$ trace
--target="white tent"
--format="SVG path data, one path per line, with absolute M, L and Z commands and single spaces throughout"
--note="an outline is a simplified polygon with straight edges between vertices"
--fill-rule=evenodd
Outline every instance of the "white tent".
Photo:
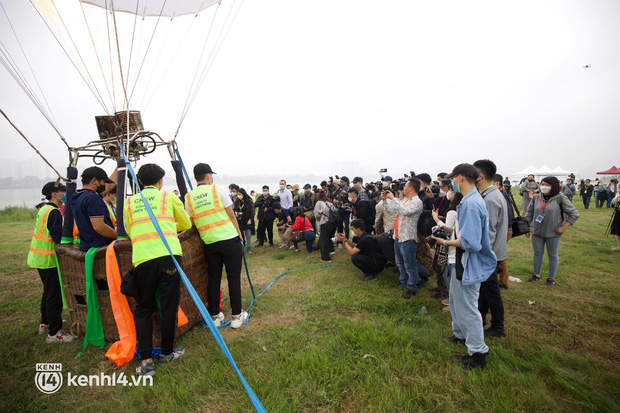
M 543 177 L 549 176 L 566 177 L 572 173 L 578 175 L 576 172 L 568 171 L 564 169 L 559 166 L 553 169 L 546 165 L 540 168 L 537 168 L 532 165 L 530 165 L 523 170 L 510 174 L 511 180 L 517 180 L 531 174 L 535 176 L 537 182 Z

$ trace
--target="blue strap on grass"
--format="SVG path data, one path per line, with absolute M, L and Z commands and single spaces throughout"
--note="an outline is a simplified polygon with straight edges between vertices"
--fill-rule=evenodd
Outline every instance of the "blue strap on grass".
M 175 148 L 175 152 L 180 162 L 185 176 L 188 184 L 190 188 L 190 191 L 193 190 L 193 187 L 189 176 L 179 152 L 177 148 Z
M 179 264 L 174 256 L 168 243 L 155 217 L 151 208 L 143 194 L 142 190 L 138 188 L 141 197 L 144 205 L 153 225 L 170 255 L 177 269 L 186 288 L 197 307 L 201 315 L 207 324 L 213 336 L 225 355 L 239 377 L 253 405 L 258 412 L 267 412 L 259 399 L 256 395 L 251 387 L 247 382 L 238 368 L 218 329 L 214 325 L 213 321 L 204 304 Z M 137 177 L 124 151 L 123 145 L 119 145 L 121 153 L 127 164 L 127 168 L 131 174 L 134 182 L 138 182 Z

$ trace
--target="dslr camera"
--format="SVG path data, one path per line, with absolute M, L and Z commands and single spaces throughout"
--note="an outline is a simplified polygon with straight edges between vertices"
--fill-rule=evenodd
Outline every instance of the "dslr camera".
M 441 239 L 448 240 L 449 238 L 448 234 L 441 228 L 437 226 L 432 232 L 431 235 L 426 238 L 427 243 L 429 244 L 430 248 L 434 248 L 436 244 L 436 239 L 432 238 L 433 236 Z

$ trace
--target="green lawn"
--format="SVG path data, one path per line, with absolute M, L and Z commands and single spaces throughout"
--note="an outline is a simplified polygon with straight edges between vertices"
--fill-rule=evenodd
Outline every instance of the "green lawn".
M 380 412 L 443 411 L 508 411 L 607 412 L 620 411 L 620 319 L 619 254 L 609 251 L 615 240 L 602 235 L 610 217 L 610 209 L 584 211 L 578 202 L 582 218 L 565 234 L 560 251 L 561 264 L 554 289 L 543 284 L 511 283 L 509 290 L 502 290 L 506 309 L 507 338 L 486 340 L 491 350 L 485 371 L 464 371 L 453 362 L 453 355 L 464 354 L 464 347 L 442 343 L 440 338 L 451 335 L 450 315 L 440 311 L 441 304 L 424 289 L 413 300 L 405 301 L 390 287 L 398 278 L 392 269 L 385 270 L 376 281 L 364 283 L 344 250 L 338 250 L 332 267 L 321 268 L 320 255 L 266 247 L 257 249 L 248 259 L 254 288 L 260 293 L 277 275 L 290 270 L 303 270 L 286 274 L 254 304 L 248 324 L 235 331 L 227 327 L 221 330 L 238 366 L 268 411 L 279 412 L 313 411 Z M 203 411 L 246 412 L 253 408 L 240 382 L 208 330 L 198 326 L 177 342 L 188 350 L 184 358 L 176 364 L 157 370 L 153 387 L 62 387 L 56 394 L 45 395 L 34 387 L 35 363 L 48 362 L 62 363 L 65 374 L 133 373 L 135 361 L 117 370 L 104 356 L 106 349 L 91 347 L 76 361 L 82 342 L 50 346 L 37 333 L 41 287 L 37 273 L 25 265 L 32 222 L 2 223 L 0 229 L 5 236 L 0 244 L 0 338 L 4 350 L 0 363 L 0 411 Z M 530 241 L 522 236 L 509 243 L 509 274 L 525 281 L 532 273 Z M 245 299 L 251 299 L 247 281 L 243 281 Z M 424 305 L 429 313 L 419 312 Z

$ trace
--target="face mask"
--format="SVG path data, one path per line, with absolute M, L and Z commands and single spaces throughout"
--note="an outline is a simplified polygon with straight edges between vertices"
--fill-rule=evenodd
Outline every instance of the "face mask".
M 282 190 L 286 189 L 285 188 L 285 185 L 281 185 L 278 187 Z
M 445 196 L 447 194 L 444 190 L 440 189 L 439 194 L 441 196 Z
M 310 190 L 306 190 L 305 193 L 306 195 L 310 195 L 312 191 Z
M 386 188 L 389 186 L 388 182 L 386 181 L 385 180 L 382 184 L 383 187 Z
M 244 198 L 242 194 L 238 194 L 237 197 L 239 200 L 243 200 L 243 198 Z
M 532 178 L 528 178 L 529 183 L 530 182 L 533 182 L 535 180 Z
M 348 201 L 351 202 L 353 202 L 353 199 L 350 197 L 348 197 Z
M 238 193 L 234 192 L 232 194 L 231 192 L 231 197 L 234 197 L 238 195 L 236 194 Z
M 342 183 L 338 186 L 340 186 L 340 188 L 344 188 L 345 186 L 346 185 Z
M 106 188 L 105 184 L 97 186 L 96 191 L 99 195 L 100 194 L 104 192 Z
M 63 195 L 61 199 L 62 203 L 66 203 L 66 193 L 63 193 Z
M 455 193 L 461 193 L 459 185 L 455 184 L 453 180 L 452 183 L 453 189 Z
M 268 196 L 269 194 L 269 192 L 267 191 L 263 191 L 262 194 L 264 196 Z
M 541 193 L 546 194 L 550 193 L 552 188 L 548 186 L 541 186 L 540 189 Z

